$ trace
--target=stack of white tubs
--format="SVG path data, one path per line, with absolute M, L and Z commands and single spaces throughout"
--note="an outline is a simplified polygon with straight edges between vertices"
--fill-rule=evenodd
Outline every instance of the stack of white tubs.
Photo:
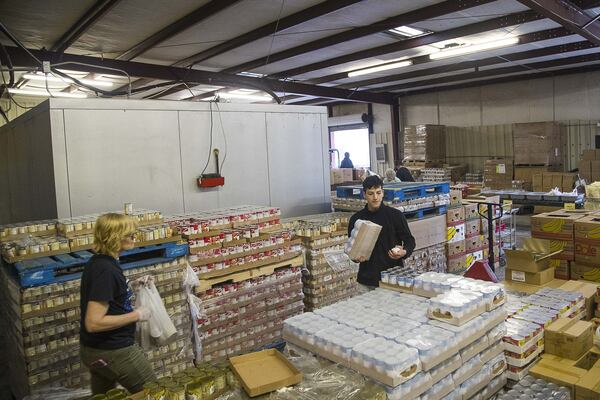
M 451 399 L 467 399 L 476 395 L 488 399 L 506 383 L 506 363 L 501 339 L 507 334 L 504 322 L 506 315 L 502 301 L 493 301 L 502 290 L 498 284 L 494 297 L 489 295 L 494 292 L 487 283 L 478 284 L 466 280 L 460 285 L 455 285 L 454 290 L 461 291 L 462 296 L 470 299 L 463 310 L 460 303 L 440 301 L 426 297 L 380 289 L 318 310 L 288 319 L 284 324 L 284 338 L 290 342 L 355 370 L 385 385 L 389 399 L 410 399 L 437 400 L 447 397 Z M 461 310 L 460 316 L 450 314 Z M 437 293 L 427 292 L 433 297 Z M 440 304 L 448 306 L 445 310 Z M 454 289 L 449 285 L 448 290 Z

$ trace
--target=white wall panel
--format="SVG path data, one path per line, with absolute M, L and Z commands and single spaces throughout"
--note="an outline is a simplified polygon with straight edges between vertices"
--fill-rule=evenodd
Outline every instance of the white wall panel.
M 225 178 L 225 186 L 212 189 L 199 189 L 195 180 L 201 174 L 209 154 L 210 136 L 210 112 L 198 111 L 194 112 L 184 111 L 180 112 L 180 118 L 183 183 L 186 212 L 190 212 L 246 204 L 269 204 L 267 151 L 266 140 L 265 113 L 255 112 L 239 112 L 223 111 L 220 118 L 218 109 L 213 108 L 213 148 L 219 148 L 220 165 L 225 157 L 222 173 Z M 211 153 L 211 158 L 205 173 L 215 172 L 215 161 Z
M 71 216 L 71 210 L 67 156 L 64 121 L 64 109 L 53 109 L 49 110 L 50 116 L 53 164 L 57 211 L 57 218 L 66 218 Z
M 326 204 L 330 202 L 327 197 L 329 195 L 324 178 L 323 170 L 327 168 L 324 158 L 318 156 L 319 152 L 323 153 L 327 151 L 323 146 L 324 142 L 321 136 L 313 133 L 322 131 L 321 119 L 318 115 L 302 114 L 281 114 L 267 113 L 266 117 L 270 191 L 271 191 L 271 204 L 282 208 L 285 216 L 305 215 L 327 211 Z
M 181 187 L 180 149 L 177 115 L 177 111 L 113 110 L 99 110 L 91 111 L 66 109 L 64 113 L 71 207 L 71 211 L 74 216 L 106 210 L 121 210 L 125 202 L 133 203 L 135 207 L 158 209 L 166 214 L 183 212 L 183 201 Z
M 400 100 L 401 113 L 400 117 L 403 122 L 403 126 L 422 124 L 439 124 L 438 111 L 438 93 L 428 93 L 419 95 L 403 97 Z
M 482 125 L 493 125 L 511 123 L 518 123 L 553 120 L 553 87 L 553 83 L 551 79 L 544 79 L 542 80 L 526 81 L 503 84 L 490 85 L 481 87 Z
M 481 124 L 480 88 L 468 88 L 466 89 L 455 90 L 439 93 L 439 123 L 443 125 L 454 125 L 475 126 Z

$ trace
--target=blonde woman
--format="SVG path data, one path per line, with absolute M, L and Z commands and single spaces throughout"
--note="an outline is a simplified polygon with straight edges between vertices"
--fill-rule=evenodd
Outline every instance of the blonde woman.
M 117 382 L 127 389 L 131 394 L 141 391 L 144 383 L 154 381 L 156 378 L 140 347 L 134 341 L 136 322 L 150 319 L 151 311 L 143 307 L 133 310 L 131 298 L 133 293 L 130 288 L 119 263 L 119 253 L 133 248 L 136 229 L 136 223 L 130 216 L 114 213 L 107 213 L 97 219 L 94 234 L 94 247 L 96 254 L 87 263 L 81 278 L 81 300 L 80 352 L 82 363 L 90 369 L 92 394 L 104 393 L 113 388 Z

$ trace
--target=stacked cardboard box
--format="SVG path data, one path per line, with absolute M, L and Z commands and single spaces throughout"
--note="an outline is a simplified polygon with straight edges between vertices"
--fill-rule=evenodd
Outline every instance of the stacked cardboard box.
M 514 173 L 514 180 L 523 182 L 523 190 L 530 191 L 542 191 L 534 189 L 534 176 L 542 174 L 549 171 L 549 166 L 515 166 Z
M 445 126 L 441 125 L 418 125 L 414 126 L 407 126 L 404 130 L 404 157 L 406 160 L 425 161 L 434 161 L 444 163 L 446 156 L 446 149 Z
M 535 239 L 531 238 L 525 240 L 521 248 L 515 250 L 507 249 L 505 252 L 507 259 L 507 265 L 505 277 L 506 281 L 511 281 L 525 283 L 535 285 L 542 285 L 554 279 L 555 267 L 550 266 L 550 258 L 558 254 L 561 250 L 551 250 L 551 241 L 542 239 Z
M 540 192 L 547 192 L 557 187 L 562 192 L 567 193 L 572 192 L 576 178 L 576 174 L 571 173 L 551 172 L 545 172 L 540 174 L 534 174 L 532 187 L 533 191 Z
M 560 253 L 551 257 L 550 266 L 555 268 L 555 277 L 561 279 L 570 279 L 571 262 L 575 260 L 575 223 L 587 215 L 585 212 L 561 210 L 559 211 L 539 214 L 531 217 L 531 237 L 550 240 L 550 250 L 553 252 L 560 251 Z
M 424 168 L 420 170 L 420 174 L 422 182 L 446 182 L 444 181 L 458 182 L 462 176 L 466 173 L 466 165 L 445 165 L 444 167 L 438 168 Z
M 484 168 L 484 186 L 491 189 L 510 189 L 512 186 L 513 176 L 514 172 L 513 161 L 509 159 L 491 159 L 485 161 Z
M 340 184 L 345 182 L 349 182 L 353 181 L 353 168 L 332 168 L 330 176 L 330 184 L 334 185 L 335 184 Z
M 446 244 L 448 260 L 448 272 L 461 272 L 465 270 L 466 254 L 466 236 L 465 213 L 465 208 L 461 205 L 447 209 L 446 219 L 447 231 L 447 244 Z
M 561 157 L 560 153 L 561 147 L 561 137 L 560 124 L 553 122 L 540 122 L 538 123 L 518 123 L 513 125 L 513 133 L 514 161 L 516 165 L 526 164 L 527 165 L 551 165 L 556 166 L 561 164 Z
M 579 219 L 575 223 L 575 257 L 576 265 L 573 265 L 573 270 L 576 270 L 574 278 L 600 282 L 600 270 L 598 266 L 600 263 L 600 215 L 591 214 Z
M 583 178 L 588 182 L 600 181 L 600 149 L 587 149 L 589 150 L 584 150 L 581 158 L 579 162 L 579 175 Z

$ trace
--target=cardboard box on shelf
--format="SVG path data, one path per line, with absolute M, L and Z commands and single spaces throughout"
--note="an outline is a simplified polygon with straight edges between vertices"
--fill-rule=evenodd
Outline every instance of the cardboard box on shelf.
M 571 262 L 571 279 L 576 280 L 583 280 L 592 282 L 596 282 L 600 283 L 600 266 L 591 266 L 583 264 L 580 262 Z
M 552 252 L 550 249 L 551 244 L 549 240 L 530 238 L 524 240 L 521 248 L 514 250 L 506 249 L 505 252 L 506 256 L 507 268 L 516 271 L 520 271 L 530 273 L 536 273 L 544 270 L 548 268 L 550 258 L 560 253 L 560 251 L 556 251 Z
M 575 386 L 575 400 L 600 400 L 600 361 L 597 361 L 595 365 L 583 376 L 578 381 Z
M 584 217 L 585 213 L 573 213 L 565 211 L 557 211 L 555 212 L 545 213 L 532 216 L 531 219 L 531 232 L 533 237 L 557 240 L 574 241 L 574 231 L 575 223 Z
M 571 398 L 575 398 L 575 386 L 583 376 L 588 372 L 584 369 L 571 366 L 565 364 L 557 361 L 545 359 L 541 359 L 538 363 L 531 368 L 529 372 L 532 376 L 554 383 L 560 386 L 564 386 L 570 390 Z
M 575 250 L 575 261 L 582 263 L 594 265 L 600 264 L 600 216 L 592 214 L 576 220 L 574 226 Z
M 511 281 L 525 283 L 533 285 L 543 285 L 553 280 L 554 278 L 554 268 L 548 268 L 542 271 L 533 273 L 514 270 L 507 267 L 505 274 L 505 279 Z
M 593 346 L 593 327 L 591 323 L 568 318 L 559 318 L 547 327 L 545 331 L 545 352 L 556 355 L 560 357 L 577 360 L 583 356 Z
M 233 370 L 240 380 L 247 394 L 252 397 L 271 392 L 279 389 L 285 387 L 300 383 L 302 380 L 302 374 L 280 352 L 275 349 L 269 349 L 230 358 L 230 362 Z
M 417 250 L 429 247 L 446 242 L 447 229 L 446 224 L 446 218 L 443 214 L 435 217 L 418 220 L 409 221 L 409 228 L 415 240 L 416 245 L 415 250 Z
M 596 295 L 598 288 L 598 284 L 590 282 L 578 281 L 571 280 L 566 282 L 562 284 L 559 288 L 566 291 L 580 293 L 584 296 L 585 300 L 586 318 L 588 321 L 594 317 L 594 296 Z

